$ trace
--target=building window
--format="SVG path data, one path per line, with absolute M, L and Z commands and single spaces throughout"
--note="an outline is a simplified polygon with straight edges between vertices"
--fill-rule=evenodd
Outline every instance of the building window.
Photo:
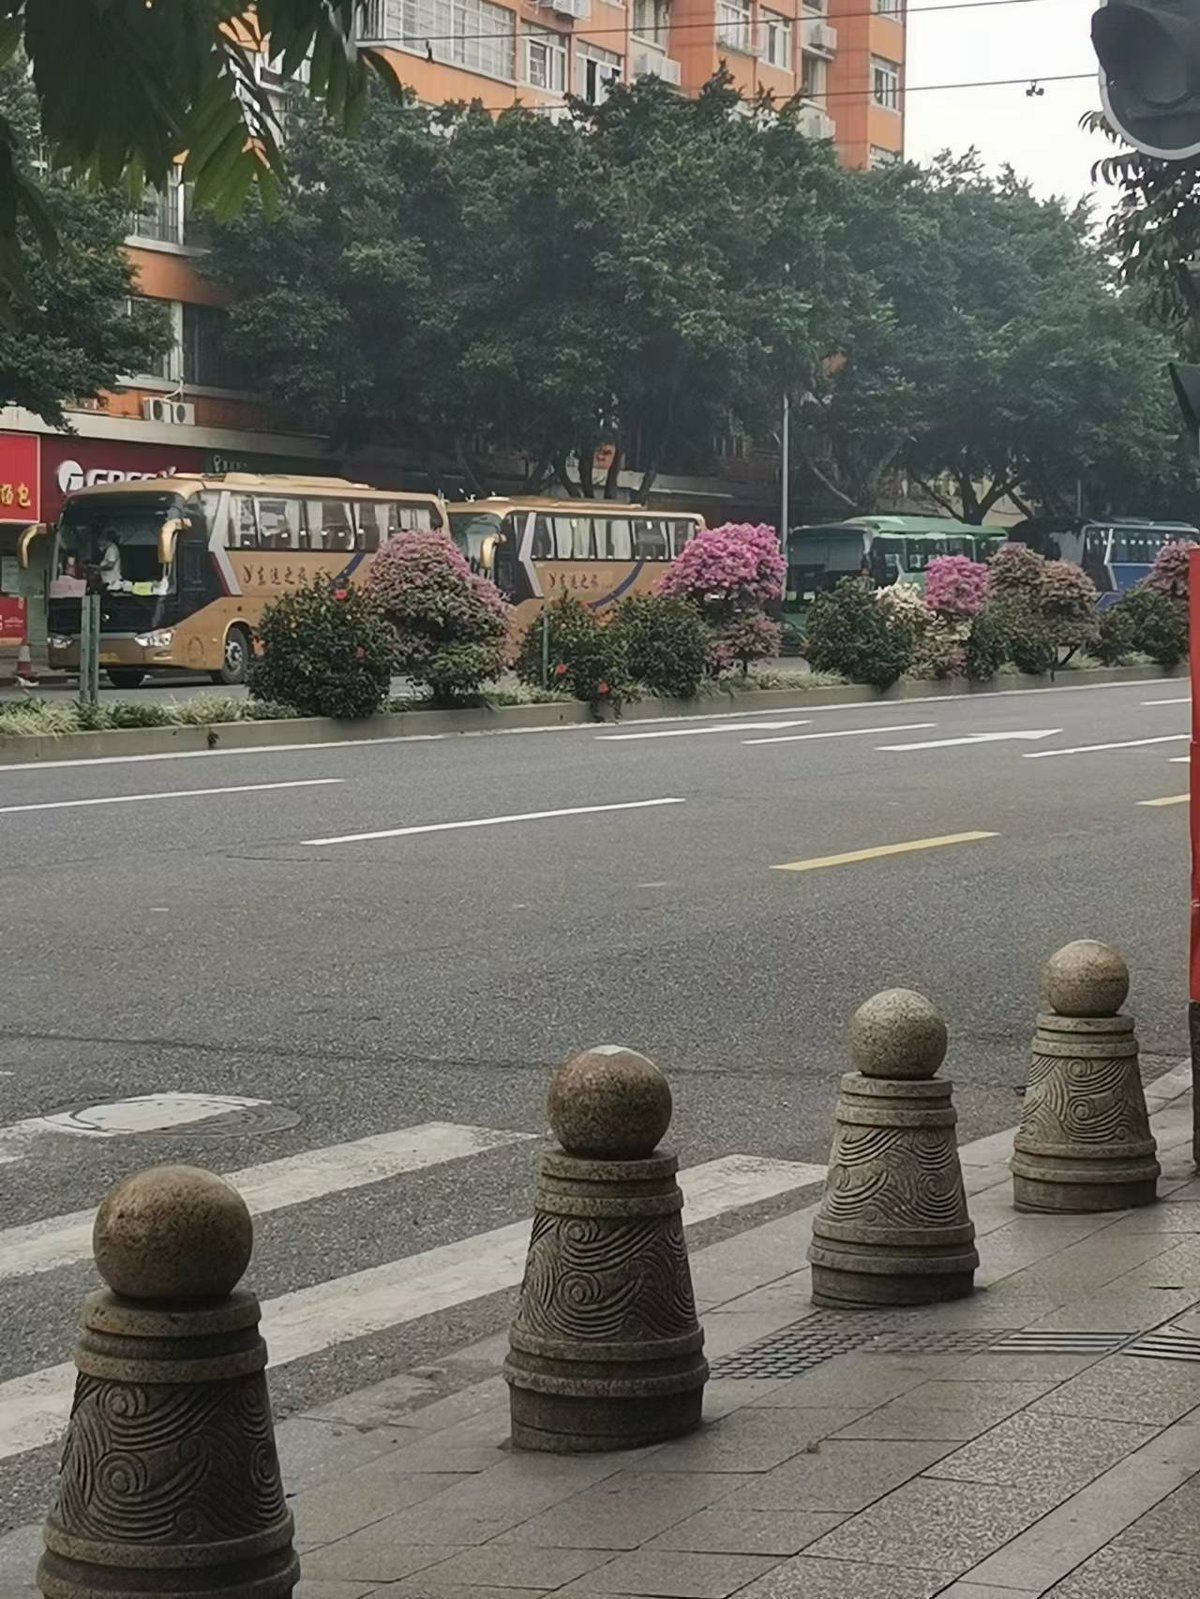
M 243 386 L 227 335 L 227 315 L 224 309 L 183 303 L 182 312 L 182 380 L 185 385 L 218 388 L 237 388 Z
M 576 93 L 580 99 L 594 105 L 601 104 L 607 97 L 610 87 L 620 79 L 621 59 L 619 55 L 590 44 L 577 46 L 576 65 Z
M 557 93 L 564 93 L 567 85 L 567 52 L 564 38 L 556 33 L 526 25 L 522 29 L 525 43 L 525 79 L 531 86 Z
M 748 54 L 753 53 L 753 28 L 749 3 L 743 4 L 736 0 L 717 0 L 717 36 L 719 43 Z
M 900 68 L 897 64 L 880 57 L 871 56 L 872 85 L 872 97 L 875 106 L 894 111 L 899 111 L 900 95 Z
M 668 0 L 633 0 L 632 19 L 632 33 L 639 38 L 658 44 L 665 48 L 666 38 L 669 21 L 669 7 Z
M 763 58 L 768 64 L 788 71 L 792 70 L 792 25 L 790 19 L 768 10 L 760 12 L 763 36 Z
M 898 164 L 901 159 L 900 152 L 888 148 L 872 145 L 869 150 L 869 167 L 874 170 L 892 166 Z
M 828 73 L 828 62 L 824 59 L 806 52 L 801 57 L 801 72 L 800 91 L 802 99 L 819 104 L 823 103 L 827 91 Z
M 874 9 L 877 14 L 900 19 L 903 13 L 903 6 L 904 0 L 873 0 Z
M 130 221 L 129 234 L 134 238 L 178 245 L 184 243 L 187 191 L 179 179 L 178 169 L 174 169 L 165 190 L 147 188 L 143 191 L 141 205 Z
M 480 0 L 374 0 L 363 14 L 365 35 L 437 61 L 455 65 L 488 76 L 510 81 L 515 79 L 516 51 L 515 15 L 512 10 Z
M 813 15 L 822 16 L 826 15 L 828 6 L 828 0 L 803 0 L 803 9 L 806 14 Z

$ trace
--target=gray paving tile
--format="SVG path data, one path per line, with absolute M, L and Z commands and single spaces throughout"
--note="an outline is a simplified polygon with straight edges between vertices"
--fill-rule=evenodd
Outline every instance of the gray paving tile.
M 828 1361 L 785 1384 L 755 1408 L 816 1408 L 865 1410 L 885 1403 L 920 1385 L 932 1377 L 951 1375 L 951 1367 L 956 1364 L 954 1357 L 913 1355 L 858 1355 Z
M 1136 1234 L 1200 1232 L 1200 1207 L 1188 1199 L 1181 1200 L 1177 1191 L 1168 1203 L 1162 1203 L 1136 1211 L 1115 1224 L 1110 1230 L 1112 1236 L 1125 1236 Z
M 1006 1381 L 1015 1379 L 1044 1382 L 1051 1386 L 1067 1380 L 1106 1357 L 1099 1353 L 1088 1355 L 1048 1354 L 1008 1354 L 985 1352 L 964 1357 L 954 1374 L 965 1381 L 988 1380 Z
M 625 1470 L 502 1533 L 493 1546 L 519 1545 L 528 1547 L 627 1550 L 636 1548 L 687 1517 L 715 1504 L 755 1478 L 745 1474 L 717 1473 L 668 1474 Z
M 1200 1474 L 1165 1498 L 1128 1527 L 1121 1537 L 1121 1544 L 1170 1552 L 1200 1555 Z
M 1045 1594 L 1045 1599 L 1151 1599 L 1194 1599 L 1196 1591 L 1196 1571 L 1194 1557 L 1113 1544 L 1100 1551 Z
M 566 1595 L 585 1590 L 591 1594 L 637 1595 L 641 1599 L 725 1599 L 778 1563 L 767 1557 L 707 1553 L 654 1551 L 644 1549 L 617 1557 L 565 1591 Z
M 966 1580 L 958 1580 L 938 1594 L 938 1599 L 1039 1599 L 1042 1590 L 1020 1589 L 977 1584 Z
M 1079 1489 L 1154 1436 L 1154 1428 L 1087 1418 L 1026 1411 L 1011 1417 L 930 1468 L 929 1476 L 957 1481 L 1048 1488 L 1062 1496 Z
M 768 1402 L 771 1395 L 786 1384 L 779 1379 L 727 1378 L 709 1378 L 704 1395 L 704 1416 L 707 1421 L 715 1420 L 744 1407 Z
M 826 1440 L 813 1452 L 797 1456 L 766 1475 L 753 1479 L 725 1503 L 731 1509 L 856 1512 L 934 1464 L 954 1448 L 952 1442 L 878 1442 Z
M 867 1563 L 812 1558 L 802 1555 L 780 1565 L 742 1590 L 737 1599 L 929 1599 L 942 1592 L 954 1573 L 919 1569 L 900 1570 Z
M 393 1452 L 332 1482 L 325 1483 L 297 1496 L 290 1502 L 296 1525 L 296 1547 L 301 1551 L 340 1539 L 370 1524 L 431 1498 L 465 1479 L 461 1474 L 415 1474 L 398 1468 L 398 1452 Z
M 388 1425 L 406 1425 L 417 1407 L 436 1398 L 437 1386 L 435 1381 L 406 1374 L 399 1374 L 303 1412 L 303 1419 L 343 1421 L 366 1428 Z
M 837 1560 L 859 1560 L 886 1566 L 931 1567 L 960 1576 L 1043 1515 L 1056 1502 L 1054 1493 L 1043 1489 L 948 1481 L 924 1477 L 906 1483 L 810 1546 L 809 1555 Z
M 1118 1354 L 1064 1383 L 1034 1407 L 1040 1412 L 1082 1416 L 1166 1426 L 1200 1405 L 1200 1365 L 1183 1361 L 1165 1361 Z
M 364 1599 L 375 1590 L 373 1583 L 309 1580 L 302 1578 L 294 1592 L 294 1599 Z
M 386 1520 L 356 1532 L 346 1538 L 310 1551 L 303 1556 L 303 1571 L 306 1578 L 343 1581 L 368 1581 L 376 1585 L 401 1579 L 448 1559 L 460 1551 L 456 1546 L 406 1545 L 388 1537 Z
M 40 1524 L 27 1524 L 12 1529 L 0 1537 L 0 1595 L 7 1597 L 35 1593 L 34 1576 L 43 1548 L 42 1528 Z
M 276 1427 L 276 1444 L 285 1491 L 290 1495 L 298 1495 L 322 1482 L 334 1480 L 360 1466 L 397 1450 L 417 1436 L 401 1428 L 386 1428 L 363 1432 L 350 1425 L 293 1416 Z
M 810 1426 L 804 1411 L 793 1408 L 744 1408 L 708 1424 L 696 1433 L 645 1454 L 643 1469 L 652 1472 L 766 1472 L 804 1450 L 823 1435 L 823 1428 Z
M 928 1382 L 865 1415 L 837 1433 L 839 1439 L 921 1439 L 970 1440 L 1041 1397 L 1054 1385 L 1042 1382 L 1019 1382 L 939 1380 Z
M 456 1583 L 446 1583 L 438 1580 L 436 1568 L 428 1573 L 373 1589 L 367 1599 L 544 1599 L 543 1589 L 532 1589 L 491 1586 L 466 1586 Z
M 518 1548 L 494 1544 L 467 1550 L 454 1555 L 429 1575 L 435 1582 L 473 1588 L 482 1587 L 554 1590 L 613 1559 L 610 1551 L 571 1548 Z
M 844 1513 L 738 1510 L 719 1505 L 684 1520 L 652 1540 L 646 1547 L 685 1551 L 786 1556 L 794 1555 L 845 1519 Z

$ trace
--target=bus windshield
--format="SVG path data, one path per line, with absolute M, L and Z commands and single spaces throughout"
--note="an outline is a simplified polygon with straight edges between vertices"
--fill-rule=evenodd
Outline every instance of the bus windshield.
M 139 497 L 126 500 L 108 497 L 66 503 L 58 525 L 56 559 L 51 591 L 60 594 L 81 593 L 88 584 L 113 593 L 155 596 L 167 593 L 171 576 L 160 560 L 160 531 L 178 503 L 170 496 Z
M 501 518 L 495 511 L 480 510 L 472 512 L 452 512 L 450 516 L 450 530 L 454 543 L 476 571 L 482 571 L 490 566 L 489 555 L 501 527 Z

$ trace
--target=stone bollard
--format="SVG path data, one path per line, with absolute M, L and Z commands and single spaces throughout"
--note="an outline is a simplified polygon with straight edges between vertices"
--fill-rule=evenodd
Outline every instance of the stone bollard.
M 542 1154 L 532 1236 L 504 1374 L 510 1387 L 512 1442 L 519 1448 L 556 1453 L 592 1452 L 655 1444 L 698 1427 L 707 1375 L 682 1225 L 676 1156 L 658 1143 L 669 1127 L 672 1105 L 668 1083 L 647 1058 L 619 1046 L 601 1046 L 568 1060 L 551 1082 L 546 1110 L 559 1146 Z
M 252 1222 L 240 1194 L 212 1173 L 187 1166 L 164 1166 L 137 1173 L 112 1188 L 98 1210 L 93 1237 L 96 1265 L 108 1287 L 86 1299 L 75 1359 L 79 1374 L 61 1461 L 56 1503 L 47 1521 L 37 1583 L 45 1599 L 275 1599 L 291 1595 L 301 1573 L 292 1545 L 292 1517 L 285 1505 L 264 1371 L 268 1353 L 258 1330 L 259 1304 L 254 1295 L 236 1286 L 252 1255 Z
M 850 1027 L 851 1055 L 857 1071 L 843 1076 L 836 1114 L 836 1128 L 824 1198 L 814 1222 L 811 1249 L 813 1299 L 817 1304 L 837 1308 L 926 1304 L 970 1295 L 978 1260 L 958 1156 L 951 1083 L 934 1077 L 948 1048 L 945 1022 L 927 999 L 911 990 L 895 989 L 875 995 L 856 1012 Z
M 1093 940 L 1069 943 L 1050 958 L 1043 973 L 1043 989 L 1048 1011 L 1038 1017 L 1025 1097 L 1012 1160 L 1014 1203 L 1020 1210 L 1083 1214 L 1153 1204 L 1159 1170 L 1139 1068 L 1138 1046 L 1132 1018 L 1118 1013 L 1128 994 L 1130 974 L 1119 952 Z

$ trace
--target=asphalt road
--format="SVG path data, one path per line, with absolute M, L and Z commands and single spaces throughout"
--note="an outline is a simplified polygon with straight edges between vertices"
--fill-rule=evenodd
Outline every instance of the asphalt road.
M 1187 686 L 1176 680 L 608 727 L 0 770 L 4 1028 L 0 1040 L 0 1265 L 14 1230 L 93 1206 L 114 1178 L 157 1160 L 194 1160 L 226 1172 L 433 1121 L 536 1135 L 548 1074 L 568 1052 L 590 1043 L 620 1041 L 647 1052 L 671 1078 L 677 1108 L 672 1135 L 686 1167 L 736 1154 L 818 1164 L 827 1158 L 847 1017 L 868 994 L 899 983 L 925 990 L 946 1013 L 963 1140 L 1014 1124 L 1044 957 L 1071 937 L 1109 938 L 1127 953 L 1147 1072 L 1164 1069 L 1186 1051 L 1187 804 L 1168 803 L 1186 790 Z M 253 1285 L 264 1299 L 469 1238 L 529 1215 L 536 1144 L 515 1142 L 280 1209 L 258 1221 Z M 504 1325 L 509 1298 L 500 1294 L 370 1333 L 284 1366 L 272 1383 L 278 1411 L 384 1377 Z M 80 1263 L 0 1278 L 0 1385 L 67 1358 L 77 1305 L 93 1276 Z M 241 1096 L 261 1103 L 190 1126 L 107 1137 L 33 1129 L 30 1118 L 166 1091 Z M 38 1514 L 53 1456 L 48 1447 L 0 1460 L 0 1525 Z M 762 1204 L 709 1224 L 727 1231 L 763 1214 Z M 811 1187 L 769 1200 L 768 1211 L 810 1199 Z M 937 845 L 878 855 L 880 847 L 934 841 Z

